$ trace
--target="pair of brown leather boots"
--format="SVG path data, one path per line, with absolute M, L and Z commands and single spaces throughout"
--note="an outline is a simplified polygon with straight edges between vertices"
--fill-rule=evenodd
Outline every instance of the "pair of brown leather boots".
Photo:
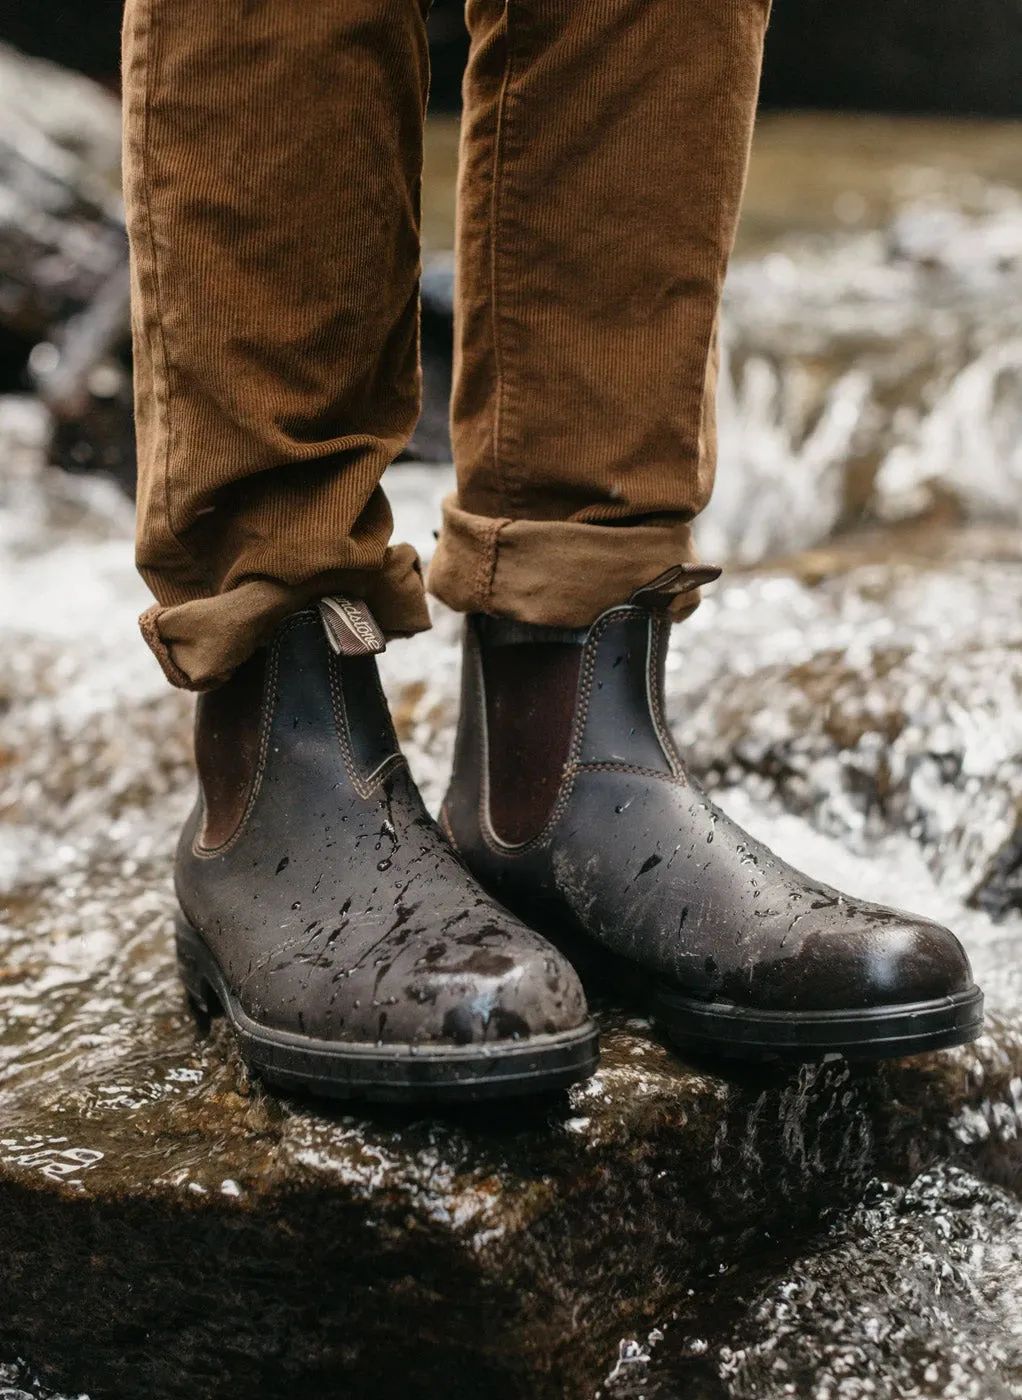
M 273 1084 L 340 1097 L 466 1099 L 551 1090 L 588 1076 L 598 1063 L 598 1036 L 582 984 L 602 985 L 651 1013 L 678 1045 L 703 1053 L 754 1058 L 889 1057 L 966 1042 L 982 1029 L 982 995 L 953 933 L 924 919 L 854 900 L 795 871 L 722 814 L 687 774 L 664 719 L 663 674 L 672 601 L 700 579 L 681 565 L 580 631 L 535 627 L 475 615 L 467 619 L 461 716 L 452 781 L 438 826 L 426 812 L 394 733 L 374 661 L 384 642 L 364 604 L 331 598 L 292 616 L 226 685 L 199 700 L 196 745 L 201 797 L 181 837 L 177 865 L 179 961 L 186 986 L 200 1007 L 227 1013 L 251 1065 Z

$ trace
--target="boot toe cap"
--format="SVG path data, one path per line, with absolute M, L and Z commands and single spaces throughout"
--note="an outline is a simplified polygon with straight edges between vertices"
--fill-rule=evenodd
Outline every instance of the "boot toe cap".
M 859 982 L 863 992 L 882 1005 L 932 1001 L 966 991 L 973 985 L 972 969 L 966 953 L 955 934 L 944 926 L 928 920 L 906 916 L 890 924 L 872 946 L 863 950 Z
M 444 988 L 443 1003 L 445 1008 L 438 1027 L 430 1028 L 440 1039 L 460 1044 L 487 1043 L 555 1034 L 576 1029 L 585 1023 L 588 1013 L 585 995 L 578 977 L 570 963 L 552 948 L 538 949 L 515 961 L 512 967 L 495 977 L 459 985 L 456 981 Z
M 397 949 L 368 965 L 345 966 L 342 960 L 298 963 L 289 959 L 247 980 L 240 997 L 246 1014 L 263 1026 L 318 1041 L 385 1045 L 493 1044 L 574 1030 L 587 1022 L 588 1009 L 583 988 L 571 964 L 550 945 L 508 919 L 474 932 L 465 929 L 456 939 L 435 939 L 423 949 Z
M 862 909 L 845 929 L 830 927 L 810 932 L 794 955 L 762 964 L 753 980 L 753 999 L 771 1009 L 826 1011 L 929 1003 L 968 991 L 973 985 L 972 970 L 964 948 L 951 930 L 932 921 L 880 907 Z

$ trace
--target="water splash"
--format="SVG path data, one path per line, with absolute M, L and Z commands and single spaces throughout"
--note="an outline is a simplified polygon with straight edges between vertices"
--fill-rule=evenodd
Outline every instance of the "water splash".
M 695 529 L 705 557 L 749 563 L 817 544 L 848 524 L 920 516 L 949 500 L 964 518 L 1022 520 L 1022 201 L 1015 191 L 992 187 L 985 207 L 970 214 L 934 200 L 904 208 L 886 230 L 783 240 L 769 252 L 734 264 L 726 291 L 720 405 L 720 464 L 714 497 Z

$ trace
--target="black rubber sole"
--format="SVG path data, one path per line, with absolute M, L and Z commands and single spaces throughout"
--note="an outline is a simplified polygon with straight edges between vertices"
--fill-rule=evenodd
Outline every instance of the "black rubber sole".
M 898 1058 L 968 1043 L 979 1037 L 983 1028 L 983 995 L 977 986 L 935 1001 L 895 1006 L 832 1011 L 780 1012 L 758 1011 L 732 1003 L 700 1001 L 673 991 L 660 990 L 654 994 L 653 1015 L 677 1047 L 708 1055 L 758 1061 L 777 1059 L 813 1062 L 834 1054 L 858 1061 Z
M 320 1041 L 266 1027 L 250 1019 L 233 996 L 216 960 L 200 935 L 180 916 L 175 930 L 179 973 L 192 1001 L 207 1015 L 223 1014 L 236 1032 L 245 1062 L 273 1087 L 338 1099 L 357 1098 L 380 1102 L 472 1101 L 550 1093 L 592 1076 L 599 1059 L 598 1031 L 592 1019 L 574 1030 L 554 1035 L 538 1035 L 522 1041 L 460 1046 L 385 1045 Z

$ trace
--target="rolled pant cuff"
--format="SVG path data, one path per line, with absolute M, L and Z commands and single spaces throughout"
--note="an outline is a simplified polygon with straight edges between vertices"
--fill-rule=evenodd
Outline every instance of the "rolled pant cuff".
M 634 592 L 674 565 L 696 562 L 690 525 L 680 522 L 652 525 L 599 525 L 570 522 L 515 520 L 474 515 L 461 509 L 452 495 L 443 502 L 443 525 L 428 576 L 428 589 L 446 605 L 460 612 L 480 612 L 535 624 L 570 627 L 587 627 L 607 608 L 626 602 Z M 675 617 L 687 616 L 699 602 L 698 594 L 688 592 L 677 599 Z
M 364 600 L 387 638 L 410 635 L 430 628 L 419 557 L 409 545 L 390 548 L 379 570 L 351 570 L 321 575 L 295 586 L 273 579 L 252 579 L 217 595 L 194 597 L 149 608 L 139 619 L 142 635 L 157 658 L 168 680 L 179 688 L 205 692 L 224 682 L 270 635 L 283 619 L 320 597 L 336 594 Z M 158 592 L 158 579 L 147 580 Z

